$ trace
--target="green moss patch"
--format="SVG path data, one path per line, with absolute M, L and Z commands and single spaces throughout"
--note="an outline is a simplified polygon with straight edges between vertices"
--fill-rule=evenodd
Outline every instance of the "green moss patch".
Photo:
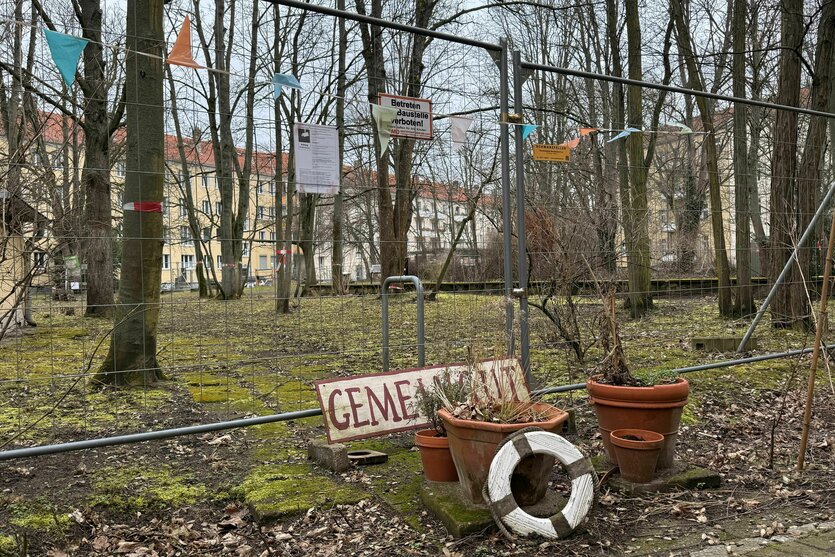
M 189 505 L 208 496 L 209 492 L 206 486 L 200 483 L 191 475 L 174 472 L 170 467 L 157 465 L 153 468 L 147 468 L 134 465 L 119 467 L 110 467 L 96 473 L 94 481 L 94 494 L 90 500 L 91 506 L 100 506 L 122 511 L 129 511 L 153 508 L 174 508 Z
M 37 532 L 51 534 L 61 534 L 66 531 L 70 520 L 68 513 L 45 499 L 39 499 L 29 502 L 10 503 L 8 507 L 10 525 L 32 532 Z
M 241 485 L 234 490 L 248 506 L 258 522 L 272 521 L 282 517 L 307 511 L 312 507 L 330 508 L 342 504 L 353 504 L 369 497 L 368 493 L 350 484 L 339 483 L 329 477 L 316 474 L 308 464 L 270 464 L 254 468 Z

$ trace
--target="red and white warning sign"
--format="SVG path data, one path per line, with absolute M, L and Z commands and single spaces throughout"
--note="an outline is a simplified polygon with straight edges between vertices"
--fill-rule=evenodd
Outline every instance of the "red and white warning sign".
M 379 94 L 379 102 L 380 106 L 395 108 L 399 111 L 393 121 L 390 133 L 392 137 L 420 139 L 428 140 L 432 138 L 432 100 L 413 98 L 387 94 Z

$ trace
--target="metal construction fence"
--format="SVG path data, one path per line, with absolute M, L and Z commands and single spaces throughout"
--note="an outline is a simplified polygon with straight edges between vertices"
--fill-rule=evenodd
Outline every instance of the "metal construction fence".
M 36 260 L 27 315 L 38 327 L 3 327 L 0 364 L 0 460 L 173 437 L 319 416 L 313 382 L 320 379 L 510 354 L 518 356 L 540 395 L 561 395 L 584 388 L 583 379 L 599 358 L 600 281 L 627 289 L 625 233 L 617 229 L 607 236 L 612 253 L 604 253 L 598 240 L 606 227 L 595 219 L 618 204 L 581 191 L 597 180 L 592 168 L 619 130 L 607 130 L 607 142 L 572 154 L 572 162 L 557 168 L 530 159 L 525 126 L 536 114 L 554 112 L 553 103 L 539 104 L 527 87 L 543 74 L 572 80 L 599 95 L 605 83 L 640 88 L 651 102 L 658 91 L 684 98 L 703 97 L 732 106 L 742 105 L 832 119 L 829 113 L 528 61 L 507 41 L 487 42 L 291 0 L 274 0 L 287 8 L 431 38 L 467 62 L 459 85 L 449 76 L 425 83 L 424 93 L 438 98 L 439 120 L 455 114 L 474 117 L 487 156 L 456 159 L 438 140 L 428 145 L 423 156 L 440 161 L 413 195 L 414 214 L 406 244 L 409 262 L 402 278 L 379 281 L 380 231 L 375 229 L 374 185 L 356 184 L 346 215 L 355 232 L 344 242 L 350 255 L 347 293 L 337 294 L 327 287 L 331 255 L 311 256 L 278 249 L 286 238 L 269 218 L 282 210 L 257 197 L 263 188 L 281 187 L 285 178 L 267 173 L 255 186 L 252 222 L 246 226 L 246 286 L 240 299 L 201 298 L 193 289 L 196 267 L 221 268 L 217 252 L 197 262 L 191 245 L 200 240 L 211 246 L 222 242 L 212 222 L 203 239 L 194 238 L 178 200 L 182 186 L 173 163 L 166 177 L 172 182 L 164 245 L 157 358 L 169 380 L 126 390 L 93 388 L 88 382 L 104 358 L 113 322 L 88 316 L 82 279 L 56 278 L 48 262 L 48 242 L 37 241 L 24 252 Z M 652 371 L 695 372 L 799 356 L 810 351 L 808 333 L 770 330 L 759 339 L 759 355 L 720 359 L 694 350 L 687 341 L 694 336 L 740 335 L 749 325 L 749 316 L 722 320 L 716 309 L 717 294 L 725 287 L 715 279 L 715 241 L 708 231 L 713 212 L 703 188 L 693 235 L 683 238 L 675 211 L 680 192 L 664 190 L 670 184 L 702 179 L 703 168 L 682 163 L 689 153 L 679 143 L 695 139 L 667 130 L 642 130 L 666 138 L 657 149 L 663 159 L 646 214 L 653 294 L 666 290 L 667 296 L 655 299 L 656 312 L 624 324 L 626 342 L 634 349 L 633 362 Z M 816 182 L 819 201 L 792 249 L 810 249 L 811 257 L 821 259 L 823 221 L 831 218 L 829 179 Z M 277 313 L 276 270 L 284 264 L 295 273 L 291 313 Z M 325 215 L 332 211 L 330 199 L 317 198 L 321 211 L 313 226 L 316 254 L 327 254 L 333 247 Z M 202 163 L 193 187 L 204 192 L 205 214 L 215 214 L 210 165 Z M 728 177 L 720 185 L 725 207 L 720 227 L 731 238 L 733 185 Z M 365 132 L 357 166 L 370 176 L 373 146 Z M 791 275 L 794 254 L 787 260 L 784 285 L 815 284 L 815 278 Z M 253 116 L 270 138 L 279 122 L 266 110 Z M 288 145 L 265 142 L 265 151 L 280 152 Z M 391 291 L 388 286 L 414 280 L 419 294 L 406 285 Z M 822 176 L 832 178 L 831 149 Z M 752 247 L 749 256 L 759 261 L 764 248 Z M 684 272 L 678 265 L 685 254 L 693 260 Z M 763 294 L 773 289 L 766 279 L 758 278 Z M 302 245 L 301 231 L 293 230 L 292 244 Z M 761 168 L 759 178 L 764 191 L 769 173 Z M 315 273 L 302 268 L 301 261 L 317 266 Z M 603 281 L 608 257 L 613 267 Z M 724 137 L 726 167 L 730 149 Z M 754 275 L 766 275 L 764 263 Z M 554 141 L 543 131 L 543 143 Z M 757 192 L 763 207 L 767 195 Z

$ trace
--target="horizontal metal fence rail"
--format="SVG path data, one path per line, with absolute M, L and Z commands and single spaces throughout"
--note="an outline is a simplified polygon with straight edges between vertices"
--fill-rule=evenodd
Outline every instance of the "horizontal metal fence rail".
M 48 455 L 72 451 L 165 439 L 176 437 L 274 423 L 323 415 L 321 409 L 316 408 L 266 416 L 240 419 L 201 425 L 175 428 L 65 443 L 38 446 L 0 451 L 0 461 Z M 738 359 L 673 369 L 671 373 L 682 374 L 700 371 L 704 371 L 806 354 L 812 352 L 813 348 L 805 348 Z M 575 383 L 536 390 L 531 393 L 537 396 L 561 393 L 585 389 L 586 383 Z M 835 344 L 825 346 L 827 351 L 835 349 Z

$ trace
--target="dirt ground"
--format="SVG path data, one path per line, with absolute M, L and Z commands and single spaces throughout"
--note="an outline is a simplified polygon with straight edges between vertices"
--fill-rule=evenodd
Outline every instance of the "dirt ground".
M 389 463 L 333 475 L 310 464 L 305 457 L 308 439 L 324 434 L 320 418 L 12 461 L 0 462 L 0 555 L 476 555 L 684 555 L 701 548 L 726 545 L 743 538 L 778 536 L 790 527 L 835 519 L 835 396 L 827 368 L 820 371 L 806 472 L 794 472 L 809 358 L 793 358 L 688 375 L 692 393 L 679 440 L 678 460 L 720 472 L 722 487 L 626 498 L 602 482 L 584 530 L 565 540 L 508 540 L 493 530 L 455 541 L 419 502 L 420 466 L 409 434 L 351 444 L 389 452 Z M 37 315 L 43 326 L 21 338 L 4 341 L 0 369 L 0 442 L 6 448 L 197 424 L 316 406 L 312 384 L 318 378 L 379 371 L 379 299 L 312 299 L 287 318 L 274 317 L 269 298 L 256 295 L 231 305 L 173 295 L 163 312 L 160 358 L 171 380 L 129 393 L 91 390 L 82 370 L 100 357 L 93 349 L 108 325 L 62 314 L 58 307 L 44 303 Z M 726 358 L 692 351 L 688 340 L 695 334 L 738 334 L 744 323 L 719 320 L 712 299 L 660 300 L 653 314 L 641 322 L 623 321 L 626 352 L 633 370 L 647 373 Z M 427 307 L 427 362 L 461 361 L 469 346 L 489 347 L 501 334 L 498 298 L 448 295 Z M 584 364 L 578 364 L 558 343 L 546 322 L 533 314 L 532 357 L 540 386 L 580 381 L 599 356 L 592 347 Z M 392 314 L 394 367 L 414 366 L 414 305 L 405 295 Z M 583 391 L 547 400 L 577 413 L 577 433 L 568 437 L 588 456 L 603 452 Z M 802 347 L 810 341 L 808 335 L 761 328 L 758 353 Z M 591 300 L 583 310 L 591 317 L 597 309 Z M 253 509 L 269 517 L 256 522 Z

